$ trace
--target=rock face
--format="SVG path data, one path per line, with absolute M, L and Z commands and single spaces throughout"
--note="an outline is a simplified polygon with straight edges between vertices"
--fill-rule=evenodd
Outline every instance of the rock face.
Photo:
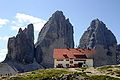
M 34 46 L 34 31 L 33 24 L 30 24 L 23 30 L 20 28 L 17 35 L 14 37 L 9 38 L 8 43 L 8 52 L 4 61 L 2 62 L 5 63 L 6 63 L 15 68 L 20 72 L 24 72 L 31 71 L 43 68 L 44 67 L 46 68 L 53 67 L 53 52 L 54 48 L 74 48 L 73 33 L 73 27 L 69 21 L 69 19 L 65 19 L 65 17 L 61 11 L 56 11 L 49 20 L 44 26 L 40 32 L 39 35 L 37 43 Z
M 9 38 L 8 43 L 8 54 L 7 54 L 5 59 L 4 62 L 4 63 L 8 63 L 10 66 L 14 67 L 20 72 L 25 72 L 35 70 L 41 67 L 40 66 L 40 65 L 35 62 L 34 51 L 35 53 L 34 48 L 35 48 L 34 45 L 34 31 L 33 24 L 30 24 L 27 26 L 28 27 L 23 30 L 20 28 L 18 34 L 17 33 L 16 37 Z
M 107 65 L 116 65 L 117 64 L 117 60 L 116 55 L 117 57 L 116 52 L 116 45 L 110 46 L 107 48 L 104 47 L 104 45 L 96 45 L 96 49 L 95 47 L 96 50 L 94 56 L 94 65 L 95 67 Z
M 84 48 L 82 49 L 86 48 L 84 49 L 88 48 L 92 48 L 91 49 L 96 47 L 97 44 L 104 45 L 106 47 L 114 45 L 118 44 L 117 43 L 117 41 L 114 35 L 111 31 L 107 29 L 106 25 L 101 21 L 100 22 L 97 18 L 96 20 L 93 20 L 90 25 L 90 27 L 88 27 L 87 32 L 86 30 L 80 40 L 80 42 L 78 48 Z
M 117 64 L 120 64 L 120 44 L 118 45 L 117 46 L 116 50 L 117 60 Z
M 6 63 L 8 61 L 15 61 L 20 63 L 25 64 L 33 63 L 34 57 L 34 32 L 33 25 L 31 24 L 29 24 L 27 28 L 25 28 L 22 32 L 22 30 L 20 27 L 18 34 L 17 33 L 16 37 L 9 38 L 8 43 L 8 53 L 5 59 Z
M 44 26 L 40 32 L 39 35 L 37 43 L 35 44 L 36 52 L 36 58 L 37 62 L 42 64 L 43 66 L 47 68 L 52 67 L 53 67 L 53 52 L 54 48 L 74 48 L 73 32 L 73 27 L 69 21 L 69 19 L 65 19 L 65 15 L 64 17 L 63 12 L 59 11 L 56 11 L 49 20 Z M 41 56 L 42 54 L 42 58 Z
M 98 19 L 94 20 L 93 20 L 90 25 L 90 27 L 88 27 L 87 32 L 86 30 L 80 40 L 80 42 L 78 48 L 86 49 L 90 48 L 88 49 L 96 49 L 96 51 L 94 55 L 94 66 L 97 66 L 110 65 L 116 64 L 116 49 L 117 41 L 115 37 L 111 31 L 107 29 L 106 25 L 101 21 L 100 22 Z

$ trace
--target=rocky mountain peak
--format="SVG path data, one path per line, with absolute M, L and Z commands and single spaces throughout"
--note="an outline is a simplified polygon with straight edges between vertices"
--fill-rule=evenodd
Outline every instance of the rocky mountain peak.
M 31 71 L 43 68 L 42 66 L 38 64 L 35 60 L 35 54 L 34 39 L 34 29 L 33 24 L 30 24 L 23 30 L 20 28 L 17 35 L 14 37 L 9 38 L 8 43 L 8 52 L 4 61 L 2 62 L 5 63 L 6 63 L 15 68 L 20 72 L 24 72 Z
M 78 48 L 86 49 L 90 48 L 91 49 L 95 49 L 94 60 L 94 66 L 98 66 L 111 65 L 115 65 L 116 63 L 116 48 L 115 46 L 117 45 L 117 41 L 114 35 L 106 26 L 103 22 L 98 19 L 94 19 L 96 20 L 93 20 L 87 30 L 85 31 L 80 40 Z
M 66 17 L 64 16 L 62 11 L 56 11 L 56 12 L 52 14 L 53 19 L 54 18 L 58 18 L 57 17 L 59 18 L 62 17 Z
M 35 44 L 36 50 L 36 59 L 38 62 L 39 63 L 40 63 L 47 67 L 53 67 L 53 52 L 55 48 L 74 48 L 73 32 L 73 27 L 69 21 L 69 19 L 66 19 L 65 16 L 64 16 L 62 11 L 56 11 L 56 12 L 52 14 L 52 16 L 43 27 L 39 34 L 37 43 Z M 41 58 L 41 54 L 42 56 L 42 61 Z
M 90 27 L 87 29 L 92 29 L 90 28 L 95 29 L 107 29 L 106 25 L 101 21 L 99 19 L 95 19 L 90 23 Z
M 66 20 L 64 14 L 63 16 L 63 12 L 61 11 L 57 11 L 51 15 L 53 16 L 49 18 L 49 22 L 50 21 L 54 23 L 64 21 Z
M 79 47 L 77 48 L 96 48 L 94 47 L 98 44 L 103 45 L 107 47 L 108 46 L 116 45 L 117 43 L 117 41 L 114 35 L 106 26 L 103 22 L 98 19 L 94 19 L 96 20 L 93 20 L 87 30 L 88 31 L 85 31 L 80 40 Z
M 11 61 L 20 63 L 25 64 L 32 63 L 33 62 L 34 54 L 34 32 L 33 25 L 31 24 L 27 26 L 28 27 L 23 30 L 20 28 L 17 35 L 15 36 L 17 37 L 13 37 L 9 38 L 8 43 L 8 53 L 4 62 L 10 62 Z
M 18 34 L 22 33 L 22 28 L 19 28 Z

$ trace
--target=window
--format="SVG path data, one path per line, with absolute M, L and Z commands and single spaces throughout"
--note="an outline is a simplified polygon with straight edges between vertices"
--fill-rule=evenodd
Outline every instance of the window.
M 56 65 L 57 68 L 63 68 L 63 65 L 61 64 Z
M 86 55 L 73 55 L 77 58 L 87 58 Z
M 69 67 L 69 64 L 66 64 L 67 67 Z
M 70 60 L 73 60 L 73 58 L 70 58 Z
M 63 64 L 59 64 L 57 65 L 61 65 Z
M 74 61 L 84 61 L 86 60 L 78 59 L 74 59 Z
M 82 67 L 83 63 L 79 62 L 78 65 L 78 67 Z
M 74 61 L 70 61 L 71 65 L 73 62 Z
M 67 54 L 64 54 L 62 55 L 66 58 L 68 58 Z
M 57 61 L 63 61 L 63 59 L 57 59 Z
M 66 61 L 69 61 L 69 59 L 66 59 Z
M 74 59 L 74 61 L 82 61 L 79 59 Z

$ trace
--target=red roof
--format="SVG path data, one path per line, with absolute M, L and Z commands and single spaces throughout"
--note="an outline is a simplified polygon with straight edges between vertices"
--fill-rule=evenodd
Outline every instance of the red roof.
M 92 58 L 93 55 L 95 50 L 93 49 L 54 49 L 54 53 L 53 58 L 58 59 L 71 58 L 75 59 L 76 58 Z

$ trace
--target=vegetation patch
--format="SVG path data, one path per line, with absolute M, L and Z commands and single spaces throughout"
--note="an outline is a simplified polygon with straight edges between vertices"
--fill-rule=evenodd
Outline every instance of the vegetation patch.
M 34 71 L 30 72 L 17 75 L 13 77 L 10 77 L 6 80 L 37 80 L 50 79 L 59 77 L 61 74 L 66 74 L 71 73 L 71 72 L 63 70 L 52 69 L 48 69 L 46 70 L 42 70 Z
M 111 77 L 109 76 L 102 75 L 98 76 L 93 76 L 89 77 L 89 80 L 120 80 L 120 79 Z
M 113 73 L 117 75 L 116 76 L 120 77 L 120 70 L 116 70 L 118 71 L 114 71 Z
M 86 70 L 88 67 L 80 67 L 82 70 Z
M 102 66 L 104 67 L 99 67 L 98 70 L 107 70 L 111 68 L 115 68 L 112 66 Z
M 24 73 L 23 73 L 12 76 L 1 77 L 0 80 L 80 80 L 78 79 L 85 80 L 120 80 L 120 68 L 115 66 L 103 66 L 105 67 L 101 67 L 94 69 L 96 68 L 92 68 L 92 71 L 91 68 L 87 69 L 87 67 L 79 68 L 62 68 L 54 69 L 56 68 L 50 69 L 40 70 Z M 94 73 L 95 70 L 97 74 Z M 115 76 L 112 76 L 113 75 Z

